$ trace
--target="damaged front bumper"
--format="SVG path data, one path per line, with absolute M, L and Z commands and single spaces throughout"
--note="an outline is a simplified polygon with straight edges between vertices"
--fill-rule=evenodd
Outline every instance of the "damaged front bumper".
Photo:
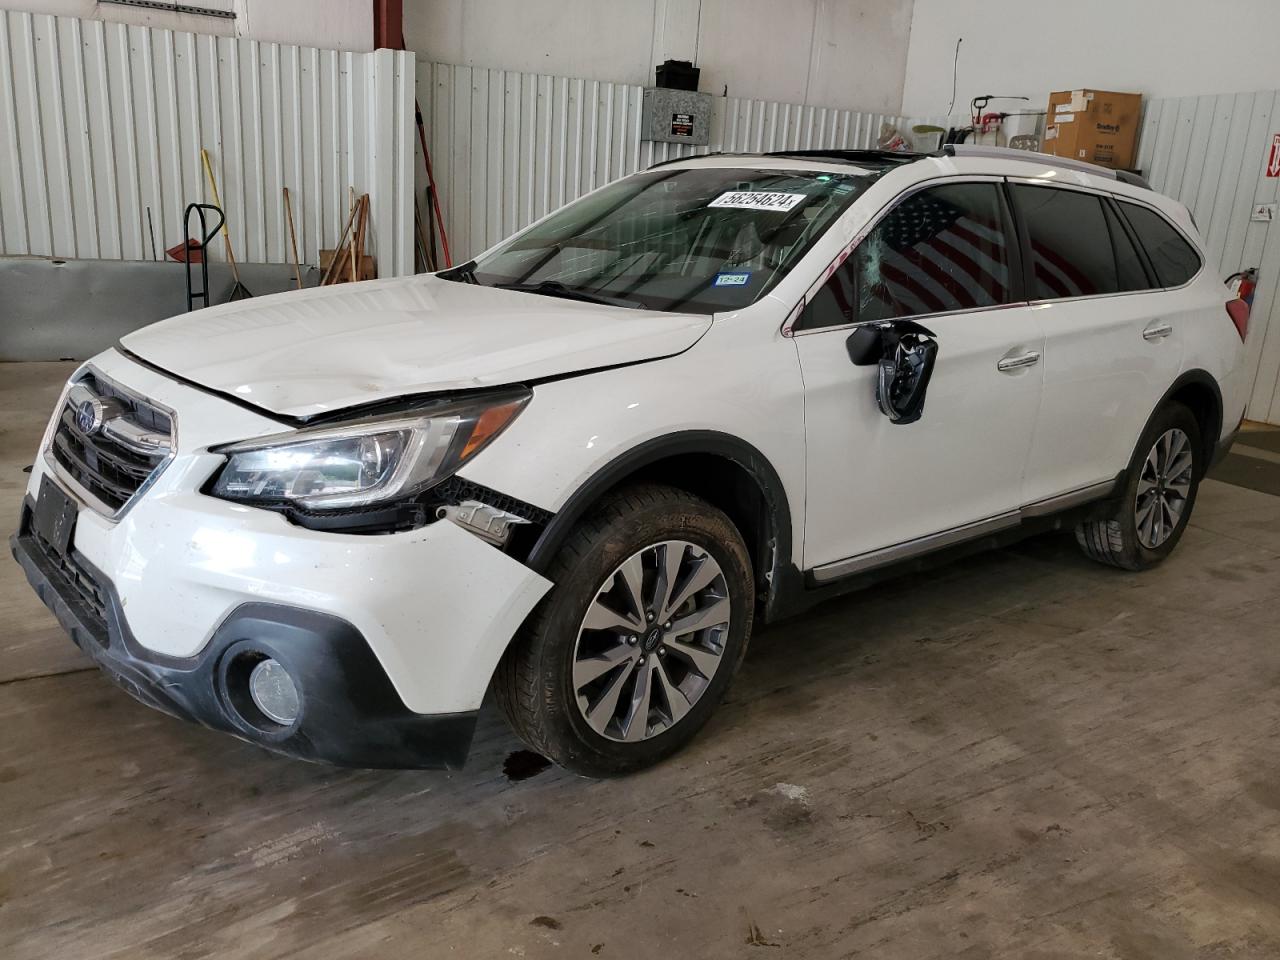
M 436 715 L 415 714 L 406 708 L 363 637 L 350 624 L 327 614 L 270 603 L 244 603 L 220 624 L 208 644 L 195 656 L 182 658 L 161 656 L 141 646 L 131 633 L 112 583 L 75 551 L 60 558 L 32 532 L 27 509 L 21 531 L 10 539 L 11 550 L 36 592 L 78 646 L 114 682 L 140 702 L 168 714 L 232 734 L 276 752 L 302 759 L 365 767 L 459 768 L 466 760 L 475 724 L 475 711 Z M 266 656 L 280 662 L 299 688 L 299 710 L 296 720 L 287 726 L 269 721 L 237 694 L 239 661 Z
M 448 664 L 439 663 L 439 671 L 474 691 L 461 697 L 474 703 L 471 709 L 424 713 L 409 708 L 366 638 L 352 623 L 332 614 L 283 603 L 245 599 L 220 620 L 208 641 L 189 656 L 170 656 L 143 645 L 131 630 L 117 585 L 74 547 L 61 556 L 35 532 L 32 521 L 34 504 L 30 497 L 24 506 L 20 530 L 10 540 L 11 550 L 34 589 L 78 646 L 111 679 L 139 701 L 163 712 L 232 734 L 276 752 L 299 758 L 362 767 L 458 768 L 467 758 L 478 706 L 492 668 L 479 665 L 502 654 L 497 648 L 485 659 L 461 650 L 450 660 L 473 663 L 477 668 L 468 680 Z M 298 718 L 287 726 L 272 721 L 254 708 L 244 687 L 245 664 L 269 657 L 282 665 L 298 688 Z M 468 639 L 454 634 L 447 639 L 461 646 Z
M 544 592 L 541 578 L 526 570 L 536 588 L 515 596 L 516 605 L 492 603 L 494 630 L 464 630 L 466 618 L 450 614 L 480 602 L 494 583 L 466 575 L 477 552 L 497 567 L 526 568 L 453 525 L 442 521 L 436 538 L 456 549 L 454 568 L 462 573 L 439 593 L 426 587 L 401 602 L 435 609 L 437 617 L 424 617 L 420 636 L 392 637 L 380 633 L 383 657 L 352 622 L 337 614 L 274 599 L 260 587 L 231 600 L 204 643 L 190 653 L 168 655 L 141 642 L 125 615 L 129 594 L 74 546 L 61 555 L 33 530 L 34 501 L 28 498 L 10 548 L 33 588 L 78 646 L 109 678 L 143 704 L 297 758 L 360 767 L 458 768 L 465 762 L 481 699 L 515 626 Z M 298 717 L 288 726 L 272 722 L 253 707 L 245 686 L 248 665 L 267 657 L 281 664 L 298 689 Z M 156 591 L 171 600 L 185 591 L 173 581 L 184 572 L 169 569 L 167 583 L 158 571 L 145 588 L 136 581 L 126 589 Z M 422 548 L 422 570 L 430 571 L 430 550 Z M 384 658 L 400 669 L 394 683 Z M 191 622 L 187 632 L 202 634 L 202 624 Z M 411 704 L 401 689 L 411 691 Z
M 215 498 L 199 492 L 225 460 L 208 449 L 232 436 L 253 437 L 280 430 L 278 422 L 189 386 L 110 351 L 93 361 L 101 374 L 175 413 L 180 421 L 175 453 L 123 510 L 110 515 L 100 510 L 43 455 L 33 465 L 20 527 L 10 546 L 33 586 L 82 649 L 113 679 L 147 704 L 298 757 L 364 766 L 457 766 L 466 753 L 470 730 L 497 664 L 522 622 L 552 584 L 474 528 L 443 518 L 400 532 L 362 534 L 306 529 L 277 513 Z M 286 729 L 263 723 L 244 707 L 235 679 L 246 662 L 268 657 L 282 663 L 298 689 L 300 717 Z M 35 533 L 37 502 L 51 484 L 59 521 L 58 549 Z M 48 450 L 56 416 L 41 447 Z

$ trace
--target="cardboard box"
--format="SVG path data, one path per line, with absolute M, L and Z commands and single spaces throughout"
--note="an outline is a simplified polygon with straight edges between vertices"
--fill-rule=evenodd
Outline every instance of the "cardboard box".
M 1141 114 L 1142 94 L 1112 92 L 1081 89 L 1050 94 L 1042 152 L 1061 157 L 1086 161 L 1115 169 L 1132 169 L 1136 161 L 1136 144 Z

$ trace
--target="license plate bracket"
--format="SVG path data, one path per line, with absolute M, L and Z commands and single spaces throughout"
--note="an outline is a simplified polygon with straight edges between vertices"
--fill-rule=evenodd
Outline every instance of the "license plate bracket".
M 42 477 L 33 518 L 33 531 L 51 547 L 58 556 L 65 556 L 69 549 L 78 512 L 78 504 L 58 486 L 48 475 Z

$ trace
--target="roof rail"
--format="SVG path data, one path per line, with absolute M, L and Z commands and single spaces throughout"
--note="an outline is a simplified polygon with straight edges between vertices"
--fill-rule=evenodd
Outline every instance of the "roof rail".
M 763 155 L 771 157 L 834 161 L 877 166 L 898 166 L 936 155 L 927 153 L 906 151 L 892 151 L 876 149 L 807 149 L 772 152 Z
M 695 154 L 687 156 L 678 156 L 655 162 L 645 169 L 649 170 L 668 165 L 681 162 L 709 157 L 717 157 L 736 156 L 741 154 L 732 153 L 728 153 L 721 151 L 714 151 L 704 154 Z
M 1150 190 L 1154 189 L 1144 177 L 1137 173 L 1122 169 L 1115 171 L 1117 180 L 1143 189 Z
M 1037 152 L 1002 147 L 968 144 L 946 144 L 937 152 L 890 151 L 874 149 L 817 149 L 782 151 L 762 153 L 734 152 L 716 152 L 673 158 L 652 164 L 648 169 L 704 157 L 767 157 L 779 159 L 823 160 L 838 163 L 847 163 L 877 168 L 880 176 L 891 169 L 923 159 L 945 157 L 971 157 L 1020 161 L 1073 170 L 1111 179 L 1145 189 L 1152 189 L 1144 178 L 1127 170 L 1116 170 L 1069 158 L 1063 158 Z
M 650 165 L 647 169 L 652 169 L 670 164 L 707 157 L 767 157 L 779 159 L 823 160 L 838 163 L 847 163 L 878 168 L 882 171 L 939 154 L 889 151 L 872 149 L 809 149 L 760 153 L 738 152 L 714 152 L 667 159 Z
M 1139 175 L 1125 170 L 1117 170 L 1070 158 L 1064 158 L 1038 152 L 1003 147 L 965 144 L 949 144 L 942 147 L 942 155 L 957 157 L 972 157 L 1009 160 L 1029 162 L 1082 172 L 1119 181 L 1146 189 L 1151 189 L 1146 180 Z

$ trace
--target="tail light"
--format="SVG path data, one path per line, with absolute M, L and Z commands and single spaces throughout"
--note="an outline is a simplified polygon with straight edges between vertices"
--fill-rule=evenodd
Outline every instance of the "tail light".
M 1226 310 L 1239 335 L 1242 342 L 1246 339 L 1249 323 L 1250 307 L 1244 300 L 1237 298 L 1226 303 Z

